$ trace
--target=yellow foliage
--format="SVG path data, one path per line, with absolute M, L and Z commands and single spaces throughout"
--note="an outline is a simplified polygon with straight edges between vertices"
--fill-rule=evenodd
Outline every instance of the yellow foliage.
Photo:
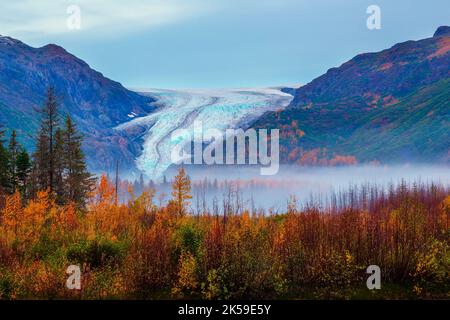
M 21 201 L 21 197 L 19 192 L 15 192 L 14 194 L 6 197 L 5 207 L 2 211 L 3 219 L 1 227 L 2 234 L 4 238 L 4 240 L 8 242 L 14 239 L 18 234 L 18 229 L 20 225 L 22 216 L 23 216 L 23 211 Z
M 186 294 L 191 295 L 196 290 L 198 286 L 198 282 L 196 272 L 197 264 L 195 258 L 191 253 L 183 252 L 180 258 L 179 263 L 179 270 L 177 276 L 177 280 L 172 290 L 172 294 L 177 297 L 182 297 Z
M 184 215 L 186 212 L 186 207 L 190 205 L 189 201 L 192 197 L 190 193 L 191 191 L 191 184 L 190 179 L 187 175 L 183 167 L 181 167 L 178 172 L 178 175 L 176 176 L 172 185 L 172 191 L 173 203 L 175 206 L 176 214 L 180 216 Z

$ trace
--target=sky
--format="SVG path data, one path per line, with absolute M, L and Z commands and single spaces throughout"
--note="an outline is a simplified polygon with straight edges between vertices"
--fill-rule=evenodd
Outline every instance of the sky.
M 400 42 L 430 37 L 439 25 L 450 25 L 450 0 L 413 1 L 407 0 L 186 0 L 0 0 L 0 34 L 14 37 L 36 48 L 53 42 L 85 61 L 93 68 L 129 88 L 222 88 L 259 87 L 306 84 L 332 67 L 338 66 L 359 53 L 380 51 Z M 378 5 L 381 11 L 381 29 L 369 30 L 366 23 L 369 15 L 366 11 L 370 5 Z M 73 28 L 75 21 L 80 21 L 79 28 Z M 77 7 L 80 14 L 77 20 Z

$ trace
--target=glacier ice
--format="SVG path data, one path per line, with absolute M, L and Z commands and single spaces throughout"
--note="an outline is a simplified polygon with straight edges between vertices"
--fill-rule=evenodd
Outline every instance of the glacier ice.
M 159 106 L 158 110 L 146 116 L 132 118 L 114 129 L 119 130 L 131 130 L 136 126 L 146 128 L 142 153 L 136 160 L 136 165 L 145 175 L 154 180 L 160 180 L 171 164 L 171 133 L 178 128 L 192 129 L 194 121 L 201 121 L 205 130 L 214 128 L 223 131 L 243 127 L 249 122 L 255 119 L 267 111 L 285 108 L 292 101 L 292 96 L 283 92 L 278 88 L 264 88 L 258 89 L 250 88 L 248 89 L 221 89 L 199 90 L 173 90 L 153 89 L 139 90 L 144 94 L 149 95 L 156 99 Z

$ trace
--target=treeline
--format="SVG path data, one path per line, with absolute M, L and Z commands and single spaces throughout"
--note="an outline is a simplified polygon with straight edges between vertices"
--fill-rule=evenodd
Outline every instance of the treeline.
M 13 129 L 8 144 L 5 140 L 5 130 L 0 130 L 0 207 L 4 201 L 5 195 L 12 194 L 19 192 L 23 202 L 34 198 L 38 191 L 48 190 L 57 203 L 61 205 L 69 203 L 73 203 L 80 207 L 83 207 L 95 183 L 95 178 L 88 172 L 84 155 L 81 148 L 82 142 L 82 137 L 78 132 L 75 124 L 69 115 L 63 117 L 60 113 L 58 100 L 53 88 L 49 88 L 46 93 L 46 98 L 42 108 L 36 110 L 40 116 L 40 127 L 35 137 L 35 151 L 30 155 L 24 147 L 18 142 L 17 131 Z

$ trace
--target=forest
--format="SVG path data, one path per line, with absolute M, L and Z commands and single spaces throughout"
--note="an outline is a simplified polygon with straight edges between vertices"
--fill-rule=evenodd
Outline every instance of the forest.
M 221 204 L 223 210 L 190 210 L 193 200 L 191 180 L 182 166 L 172 181 L 170 199 L 165 203 L 157 202 L 155 186 L 145 186 L 141 182 L 139 192 L 129 183 L 126 198 L 119 199 L 117 184 L 106 175 L 97 178 L 88 172 L 82 149 L 82 137 L 70 117 L 59 115 L 57 98 L 50 88 L 41 111 L 41 127 L 37 134 L 35 151 L 30 155 L 17 141 L 17 133 L 12 131 L 9 141 L 0 143 L 0 299 L 432 299 L 450 299 L 450 190 L 448 186 L 430 183 L 404 183 L 384 189 L 377 186 L 361 186 L 333 196 L 329 206 L 309 205 L 299 206 L 295 198 L 289 198 L 286 212 L 277 213 L 239 209 L 225 198 Z M 371 265 L 378 265 L 381 271 L 381 290 L 368 290 L 366 269 Z M 81 268 L 81 288 L 77 290 L 67 288 L 67 269 L 72 264 Z

